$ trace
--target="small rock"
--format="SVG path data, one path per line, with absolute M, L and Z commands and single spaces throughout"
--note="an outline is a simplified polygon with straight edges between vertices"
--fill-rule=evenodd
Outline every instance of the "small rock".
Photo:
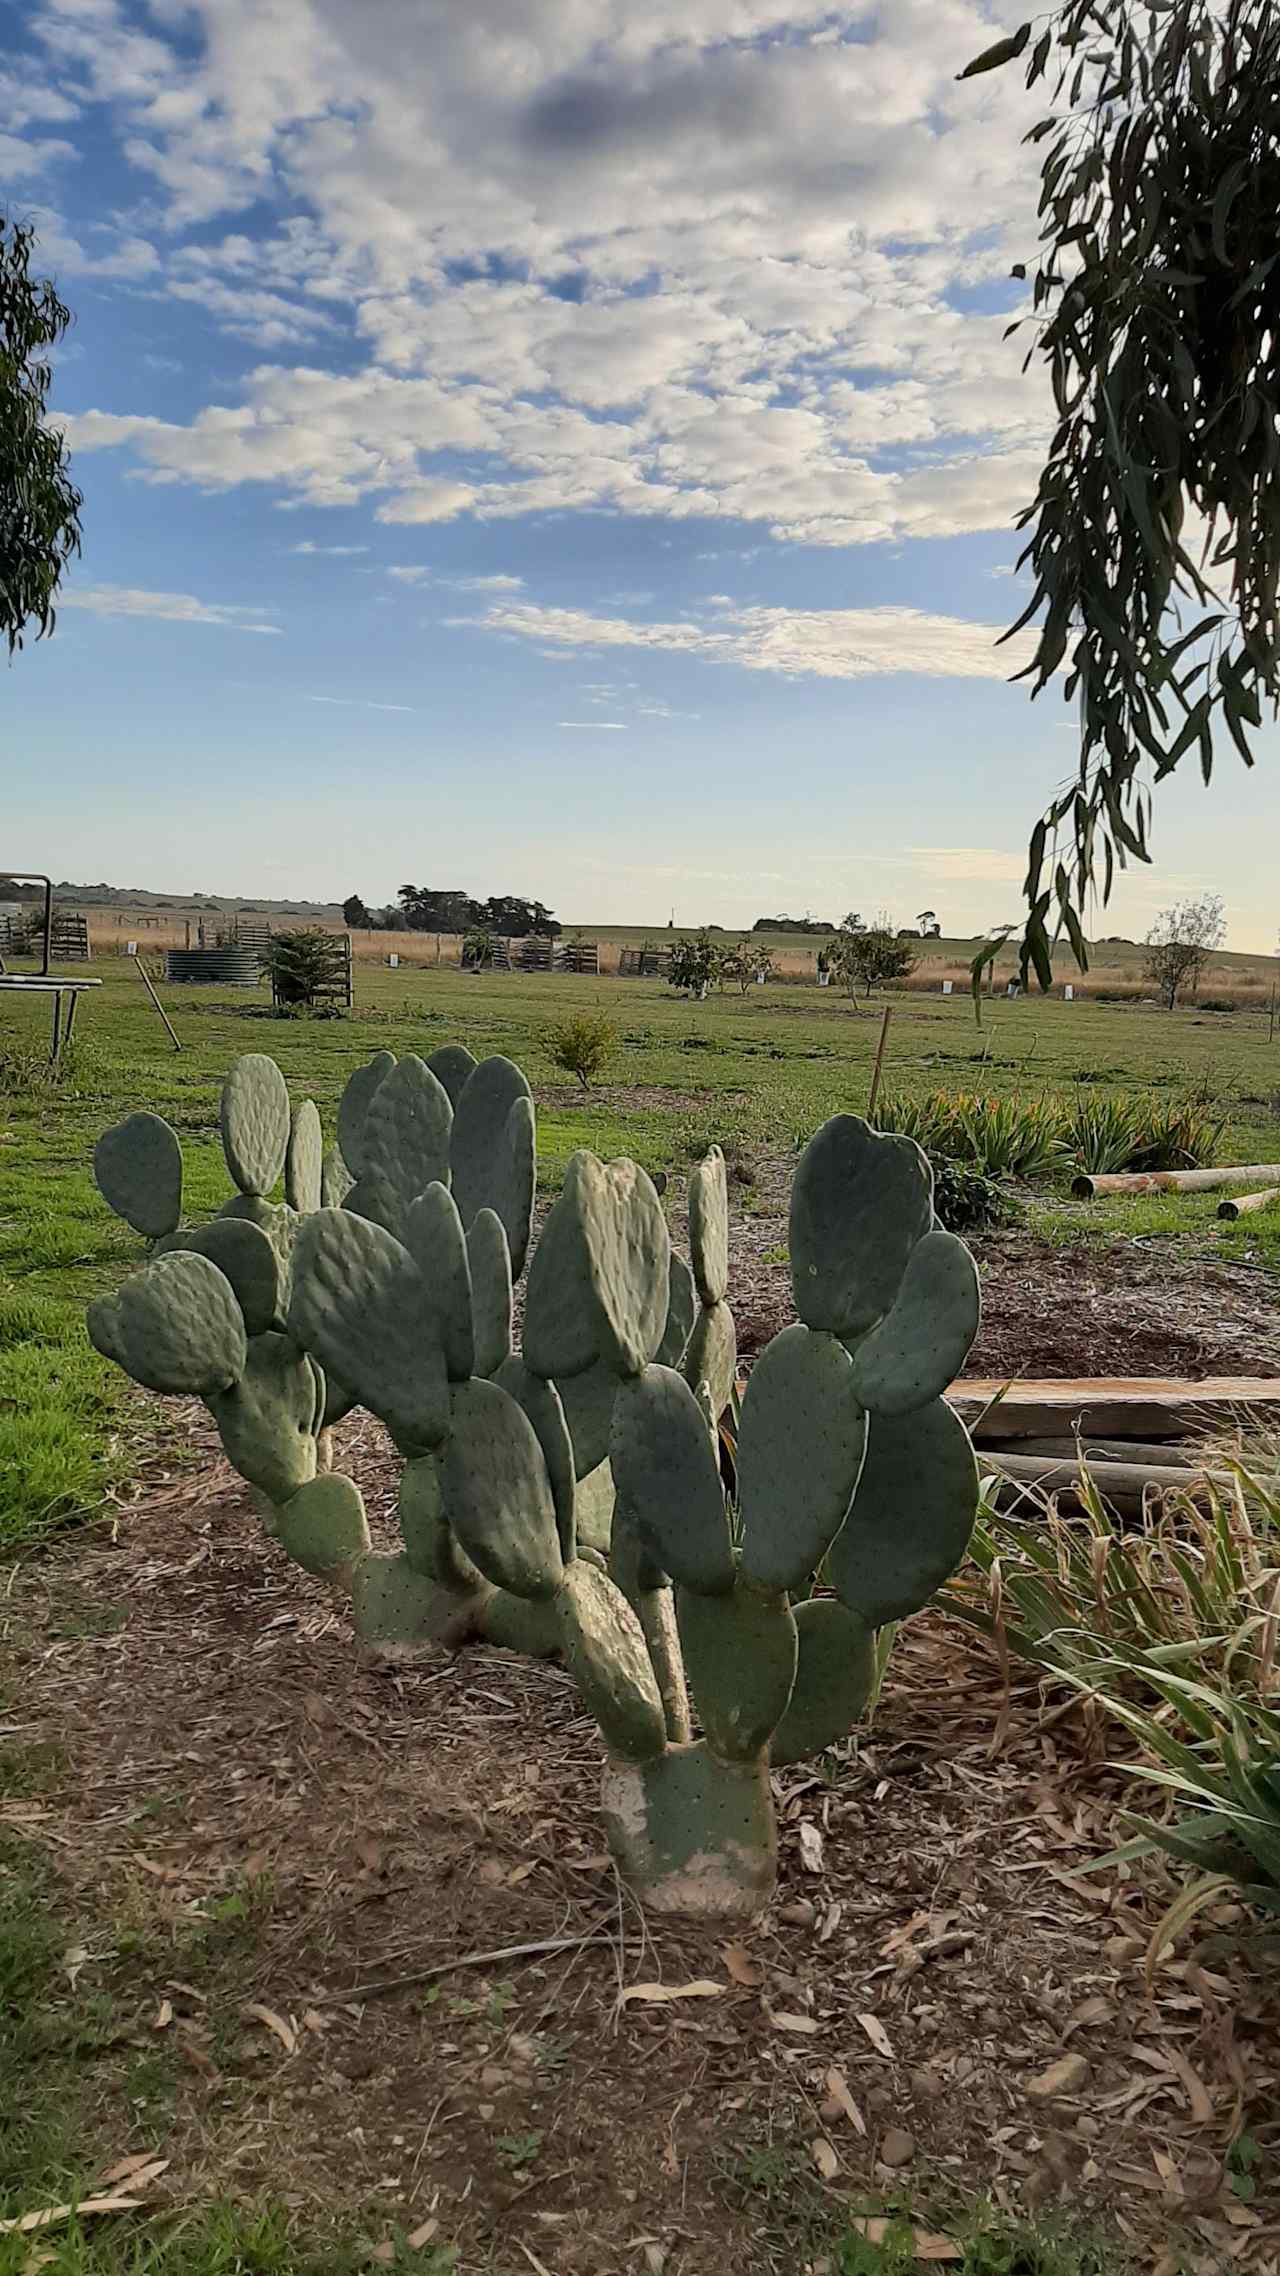
M 812 1927 L 817 1919 L 817 1907 L 806 1899 L 780 1906 L 778 1918 L 788 1925 L 799 1927 Z
M 870 2088 L 866 2097 L 868 2107 L 874 2112 L 883 2113 L 894 2107 L 894 2096 L 887 2087 L 877 2085 Z
M 913 2097 L 921 2101 L 930 2101 L 940 2096 L 944 2090 L 944 2081 L 937 2072 L 924 2067 L 911 2070 L 909 2077 L 909 2083 Z
M 485 2065 L 480 2072 L 480 2082 L 483 2088 L 490 2091 L 500 2091 L 508 2082 L 508 2075 L 501 2067 L 493 2065 Z
M 1096 2138 L 1100 2130 L 1098 2121 L 1086 2113 L 1082 2113 L 1075 2119 L 1075 2132 L 1086 2140 L 1092 2140 Z
M 879 2157 L 882 2164 L 895 2169 L 904 2167 L 910 2163 L 915 2154 L 916 2144 L 913 2136 L 902 2128 L 891 2127 L 886 2132 L 880 2144 Z
M 1090 2066 L 1083 2054 L 1073 2052 L 1065 2055 L 1027 2084 L 1026 2092 L 1039 2099 L 1052 2099 L 1073 2093 L 1082 2087 L 1088 2078 Z

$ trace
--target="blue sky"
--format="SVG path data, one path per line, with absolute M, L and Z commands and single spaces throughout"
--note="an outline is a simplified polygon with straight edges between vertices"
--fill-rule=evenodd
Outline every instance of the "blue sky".
M 55 385 L 85 500 L 85 544 L 52 640 L 26 649 L 0 689 L 22 857 L 70 876 L 185 890 L 389 898 L 402 881 L 537 895 L 570 921 L 749 923 L 764 911 L 939 913 L 950 931 L 1014 918 L 1028 825 L 1073 760 L 1069 716 L 1051 696 L 1031 707 L 993 640 L 1018 605 L 1013 518 L 1033 489 L 1046 397 L 1003 331 L 1035 218 L 1026 97 L 1013 74 L 956 85 L 957 69 L 1020 9 L 970 0 L 650 0 L 28 0 L 2 13 L 0 196 L 36 221 L 46 261 L 78 315 Z M 1276 772 L 1223 755 L 1213 796 L 1191 776 L 1160 793 L 1155 867 L 1123 882 L 1098 931 L 1143 931 L 1160 905 L 1202 888 L 1225 894 L 1233 946 L 1270 951 L 1277 921 L 1264 870 L 1241 846 L 1275 840 Z

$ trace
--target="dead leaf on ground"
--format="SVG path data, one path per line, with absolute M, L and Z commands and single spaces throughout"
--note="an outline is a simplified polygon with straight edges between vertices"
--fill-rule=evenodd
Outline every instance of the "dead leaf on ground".
M 824 2081 L 828 2097 L 840 2110 L 859 2135 L 865 2137 L 867 2130 L 865 2120 L 858 2105 L 852 2096 L 846 2079 L 838 2068 L 832 2067 L 827 2070 Z
M 1039 2099 L 1050 2099 L 1074 2092 L 1083 2086 L 1089 2075 L 1089 2062 L 1080 2053 L 1071 2053 L 1064 2056 L 1027 2083 L 1026 2092 Z
M 807 1819 L 800 1821 L 798 1830 L 801 1863 L 805 1870 L 814 1874 L 821 1874 L 824 1869 L 824 1844 L 822 1832 L 815 1822 Z
M 146 2172 L 149 2178 L 153 2179 L 168 2168 L 171 2161 L 167 2159 L 158 2160 L 149 2152 L 127 2155 L 106 2172 L 101 2178 L 103 2187 L 114 2185 Z
M 173 2020 L 174 2010 L 170 2000 L 166 1998 L 161 2001 L 153 2022 L 152 2028 L 157 2031 L 161 2031 L 169 2027 Z
M 770 2014 L 770 2020 L 774 2028 L 799 2034 L 816 2035 L 822 2027 L 814 2018 L 785 2012 L 779 2013 L 775 2012 Z
M 409 2234 L 406 2241 L 410 2249 L 416 2251 L 424 2249 L 438 2233 L 440 2225 L 438 2218 L 432 2217 Z
M 64 2204 L 41 2208 L 22 2215 L 0 2221 L 0 2234 L 29 2234 L 73 2219 L 141 2209 L 147 2200 L 141 2193 L 168 2167 L 170 2160 L 143 2160 L 135 2165 L 130 2194 L 106 2194 L 83 2199 L 77 2204 Z
M 258 2021 L 275 2036 L 288 2054 L 293 2055 L 297 2049 L 297 2035 L 292 2026 L 278 2013 L 261 2003 L 251 2001 L 242 2011 L 247 2018 Z
M 893 2048 L 884 2027 L 877 2016 L 872 2013 L 860 2013 L 857 2017 L 857 2021 L 872 2045 L 884 2059 L 893 2060 Z
M 632 2003 L 653 2004 L 664 2004 L 687 1999 L 699 1999 L 717 1997 L 728 1988 L 725 1984 L 709 1979 L 697 1979 L 681 1985 L 664 1985 L 657 1982 L 634 1984 L 625 1988 L 619 1996 L 619 2006 L 625 2006 Z
M 953 2240 L 940 2233 L 913 2228 L 912 2235 L 913 2254 L 918 2260 L 937 2263 L 947 2262 L 958 2263 L 964 2259 L 964 2248 Z M 871 2244 L 882 2246 L 887 2240 L 894 2223 L 886 2216 L 853 2217 L 851 2226 Z
M 728 1974 L 734 1982 L 747 1988 L 758 1988 L 764 1981 L 763 1970 L 751 1957 L 743 1945 L 734 1943 L 722 1948 L 721 1956 Z
M 840 2162 L 831 2142 L 824 2137 L 818 2137 L 810 2143 L 810 2155 L 816 2170 L 824 2180 L 833 2180 L 840 2171 Z

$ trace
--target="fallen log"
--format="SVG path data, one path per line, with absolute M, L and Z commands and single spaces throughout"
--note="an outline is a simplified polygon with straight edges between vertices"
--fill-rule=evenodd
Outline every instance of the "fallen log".
M 1197 1382 L 1184 1379 L 1119 1377 L 1098 1379 L 961 1379 L 947 1394 L 949 1402 L 971 1430 L 977 1429 L 985 1444 L 1035 1438 L 1073 1439 L 1078 1432 L 1098 1439 L 1177 1440 L 1213 1432 L 1224 1435 L 1242 1424 L 1259 1428 L 1280 1426 L 1280 1379 L 1216 1377 Z
M 1015 1451 L 1018 1457 L 1074 1464 L 1082 1458 L 1089 1467 L 1108 1473 L 1118 1464 L 1150 1469 L 1174 1468 L 1184 1475 L 1205 1471 L 1205 1460 L 1197 1458 L 1195 1446 L 1189 1441 L 1146 1442 L 1138 1440 L 1061 1437 L 1029 1437 L 1006 1444 L 1005 1452 Z M 999 1445 L 989 1449 L 980 1432 L 974 1440 L 980 1462 L 989 1451 L 994 1459 L 1002 1459 Z M 1220 1464 L 1221 1454 L 1213 1458 Z
M 1171 1491 L 1196 1499 L 1206 1498 L 1211 1488 L 1223 1493 L 1232 1484 L 1226 1473 L 1183 1467 L 1111 1462 L 1090 1472 L 1096 1490 L 1106 1502 L 1126 1514 L 1140 1511 L 1146 1499 Z M 1061 1461 L 988 1449 L 978 1449 L 979 1471 L 994 1474 L 1022 1495 L 1072 1495 L 1079 1504 L 1083 1501 L 1083 1483 L 1078 1460 Z
M 1112 1174 L 1081 1173 L 1072 1180 L 1073 1197 L 1084 1199 L 1110 1193 L 1134 1193 L 1148 1191 L 1196 1192 L 1257 1181 L 1280 1182 L 1280 1164 L 1261 1165 L 1253 1164 L 1181 1171 L 1158 1171 Z
M 1244 1214 L 1262 1209 L 1275 1201 L 1280 1195 L 1280 1187 L 1269 1187 L 1257 1192 L 1224 1199 L 1219 1205 L 1216 1214 L 1220 1220 L 1234 1221 Z

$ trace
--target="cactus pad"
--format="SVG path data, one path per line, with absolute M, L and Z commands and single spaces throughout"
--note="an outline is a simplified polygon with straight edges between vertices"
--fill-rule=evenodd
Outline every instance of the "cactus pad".
M 355 1181 L 339 1147 L 335 1145 L 329 1148 L 324 1155 L 321 1172 L 320 1207 L 337 1208 L 342 1206 Z
M 236 1059 L 223 1086 L 220 1105 L 220 1123 L 224 1153 L 231 1176 L 243 1194 L 266 1197 L 278 1182 L 284 1169 L 291 1128 L 291 1113 L 287 1083 L 276 1062 L 263 1053 L 249 1053 Z
M 666 1717 L 641 1626 L 625 1597 L 604 1574 L 582 1559 L 570 1565 L 555 1600 L 566 1664 L 589 1711 L 597 1720 L 609 1754 L 642 1764 L 662 1754 L 666 1740 Z
M 807 1144 L 796 1169 L 790 1203 L 789 1246 L 794 1297 L 798 1314 L 807 1325 L 847 1338 L 866 1334 L 893 1305 L 912 1251 L 932 1224 L 932 1175 L 923 1152 L 910 1138 L 876 1134 L 861 1118 L 846 1114 L 830 1118 Z
M 409 1253 L 389 1233 L 347 1210 L 323 1210 L 302 1221 L 297 1242 L 289 1317 L 291 1334 L 364 1405 L 383 1419 L 403 1450 L 418 1452 L 438 1444 L 448 1428 L 447 1377 L 437 1321 L 429 1293 Z
M 313 1101 L 306 1100 L 293 1110 L 285 1163 L 285 1193 L 289 1206 L 301 1213 L 309 1213 L 321 1208 L 324 1154 L 323 1135 L 319 1112 Z
M 679 1366 L 688 1345 L 699 1309 L 698 1297 L 693 1274 L 683 1257 L 673 1249 L 670 1258 L 668 1312 L 662 1338 L 655 1356 L 659 1364 L 674 1367 Z
M 716 1451 L 697 1400 L 680 1374 L 653 1364 L 638 1378 L 618 1388 L 609 1453 L 618 1492 L 626 1504 L 627 1518 L 656 1564 L 686 1587 L 711 1595 L 729 1592 L 734 1586 L 735 1570 Z
M 817 1568 L 844 1521 L 857 1483 L 866 1441 L 866 1415 L 853 1390 L 854 1365 L 837 1339 L 796 1323 L 774 1337 L 754 1365 L 744 1398 L 737 1444 L 738 1506 L 743 1535 L 742 1569 L 763 1588 L 794 1590 Z
M 980 1320 L 980 1288 L 976 1265 L 966 1245 L 949 1231 L 937 1228 L 924 1236 L 912 1253 L 893 1308 L 853 1352 L 855 1386 L 864 1405 L 878 1413 L 893 1415 L 911 1411 L 940 1396 L 957 1376 L 977 1334 Z
M 537 1372 L 554 1378 L 581 1373 L 599 1357 L 621 1376 L 638 1375 L 661 1343 L 668 1311 L 670 1238 L 659 1198 L 645 1173 L 625 1158 L 606 1165 L 584 1149 L 571 1158 L 561 1196 L 548 1219 L 531 1268 L 525 1326 L 525 1356 Z
M 551 1485 L 537 1435 L 520 1405 L 493 1382 L 474 1380 L 453 1390 L 452 1425 L 442 1461 L 442 1481 L 447 1518 L 466 1552 L 486 1577 L 522 1597 L 552 1597 L 565 1576 Z
M 348 1080 L 340 1099 L 337 1116 L 337 1138 L 342 1157 L 353 1176 L 358 1176 L 364 1165 L 362 1140 L 366 1116 L 371 1102 L 379 1087 L 396 1065 L 395 1055 L 385 1050 L 374 1054 L 370 1061 L 354 1070 Z
M 470 1270 L 467 1246 L 458 1213 L 447 1187 L 433 1181 L 410 1206 L 404 1221 L 403 1243 L 418 1266 L 434 1306 L 450 1381 L 465 1381 L 473 1373 L 475 1357 Z
M 609 1451 L 612 1420 L 619 1387 L 618 1379 L 603 1362 L 599 1361 L 584 1373 L 559 1379 L 557 1386 L 573 1446 L 576 1477 L 581 1481 L 606 1461 Z
M 680 1362 L 680 1373 L 695 1390 L 702 1384 L 707 1385 L 711 1413 L 717 1418 L 725 1411 L 733 1394 L 737 1363 L 736 1329 L 732 1311 L 725 1302 L 700 1310 Z
M 963 1425 L 941 1399 L 900 1419 L 871 1418 L 867 1452 L 851 1515 L 828 1555 L 827 1575 L 843 1601 L 870 1628 L 918 1611 L 964 1559 L 978 1504 L 978 1479 L 973 1450 Z
M 401 1059 L 378 1086 L 367 1108 L 360 1139 L 360 1182 L 372 1182 L 380 1195 L 384 1188 L 390 1195 L 394 1218 L 402 1221 L 411 1203 L 434 1181 L 449 1181 L 449 1136 L 453 1117 L 447 1092 L 421 1059 L 411 1054 Z M 393 1221 L 389 1229 L 399 1232 L 400 1223 Z
M 324 1379 L 312 1360 L 286 1335 L 270 1332 L 253 1338 L 248 1344 L 244 1372 L 231 1387 L 205 1395 L 228 1457 L 236 1471 L 278 1504 L 285 1503 L 316 1475 L 317 1458 L 316 1435 L 323 1421 Z
M 510 1253 L 502 1220 L 490 1209 L 479 1210 L 466 1236 L 471 1289 L 474 1352 L 473 1373 L 486 1378 L 495 1375 L 512 1348 L 513 1297 Z
M 245 1370 L 247 1349 L 243 1318 L 228 1280 L 206 1257 L 179 1252 L 163 1255 L 125 1282 L 117 1294 L 95 1300 L 88 1308 L 87 1322 L 90 1339 L 99 1352 L 118 1363 L 135 1381 L 154 1391 L 210 1394 L 229 1388 Z
M 270 1330 L 278 1317 L 282 1294 L 282 1277 L 279 1260 L 271 1238 L 252 1221 L 236 1217 L 219 1217 L 202 1227 L 178 1233 L 161 1245 L 161 1253 L 181 1252 L 200 1254 L 214 1264 L 231 1285 L 243 1317 L 246 1336 L 253 1337 Z
M 183 1163 L 180 1143 L 175 1132 L 163 1118 L 150 1112 L 137 1112 L 103 1133 L 93 1151 L 93 1172 L 98 1188 L 113 1211 L 145 1238 L 158 1239 L 174 1232 L 180 1220 L 183 1182 Z
M 447 1589 L 414 1569 L 403 1555 L 367 1555 L 355 1565 L 352 1578 L 352 1609 L 355 1632 L 368 1657 L 383 1664 L 420 1657 L 432 1646 L 461 1644 L 473 1630 L 484 1601 L 484 1592 L 459 1592 Z
M 786 1711 L 796 1677 L 798 1644 L 794 1618 L 784 1599 L 741 1584 L 727 1595 L 709 1596 L 681 1587 L 676 1592 L 678 1629 L 689 1686 L 711 1751 L 724 1761 L 747 1762 L 762 1750 Z
M 277 1513 L 276 1536 L 287 1555 L 309 1572 L 323 1578 L 339 1581 L 349 1579 L 353 1566 L 370 1551 L 370 1538 L 362 1497 L 352 1480 L 337 1473 L 311 1479 Z
M 728 1230 L 728 1196 L 724 1153 L 719 1146 L 713 1146 L 689 1178 L 688 1199 L 689 1235 L 694 1277 L 702 1304 L 709 1307 L 722 1302 L 727 1294 L 729 1275 Z
M 770 1741 L 770 1761 L 775 1768 L 816 1755 L 848 1735 L 864 1711 L 875 1679 L 875 1641 L 873 1632 L 837 1599 L 816 1597 L 793 1608 L 799 1648 L 795 1683 L 788 1706 Z
M 519 1356 L 512 1354 L 499 1369 L 495 1381 L 520 1405 L 532 1425 L 543 1454 L 552 1493 L 562 1556 L 567 1565 L 576 1554 L 574 1453 L 563 1407 L 555 1386 L 529 1371 Z
M 478 1063 L 457 1097 L 450 1143 L 451 1182 L 465 1228 L 469 1228 L 480 1208 L 493 1206 L 505 1224 L 512 1253 L 513 1277 L 518 1278 L 524 1262 L 523 1246 L 519 1250 L 508 1215 L 511 1200 L 494 1185 L 495 1171 L 503 1184 L 507 1183 L 500 1169 L 508 1154 L 508 1119 L 518 1100 L 531 1104 L 531 1089 L 521 1070 L 500 1054 Z
M 477 1063 L 472 1053 L 463 1046 L 454 1044 L 437 1047 L 426 1059 L 427 1066 L 446 1091 L 452 1107 L 456 1108 L 458 1100 Z
M 671 1747 L 651 1763 L 610 1762 L 604 1778 L 603 1807 L 610 1844 L 624 1874 L 650 1910 L 722 1918 L 750 1918 L 769 1900 L 776 1878 L 776 1834 L 767 1765 L 762 1758 L 745 1765 L 723 1764 L 700 1743 Z

